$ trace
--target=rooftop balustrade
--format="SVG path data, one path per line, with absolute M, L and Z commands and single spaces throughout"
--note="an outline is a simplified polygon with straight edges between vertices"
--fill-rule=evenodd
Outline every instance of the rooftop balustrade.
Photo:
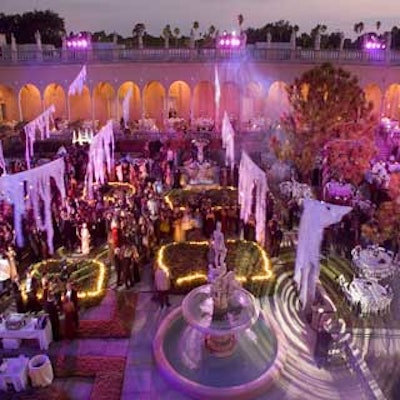
M 204 48 L 193 49 L 185 48 L 145 48 L 141 49 L 133 48 L 128 48 L 76 50 L 69 49 L 63 50 L 59 48 L 42 50 L 12 50 L 8 47 L 0 48 L 0 65 L 31 64 L 58 64 L 63 63 L 67 64 L 98 63 L 139 63 L 143 62 L 166 63 L 190 63 L 213 62 L 226 62 L 243 60 L 264 63 L 304 63 L 309 64 L 325 62 L 330 62 L 340 64 L 389 65 L 400 66 L 400 51 L 383 49 L 366 50 L 340 50 L 336 49 L 328 50 L 277 48 L 260 48 L 248 46 L 246 48 L 236 49 L 226 49 Z

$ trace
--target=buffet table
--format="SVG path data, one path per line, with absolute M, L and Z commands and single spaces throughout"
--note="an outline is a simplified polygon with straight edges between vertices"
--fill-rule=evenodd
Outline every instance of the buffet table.
M 382 247 L 369 246 L 369 247 L 363 249 L 357 248 L 353 249 L 352 254 L 353 263 L 357 269 L 360 276 L 367 278 L 383 279 L 392 277 L 396 270 L 396 265 L 393 261 L 393 254 Z
M 7 385 L 8 383 L 13 385 L 14 389 L 18 392 L 25 390 L 28 384 L 28 366 L 29 358 L 21 356 L 17 358 L 5 358 L 2 363 L 0 367 L 0 390 L 7 391 Z
M 47 350 L 52 340 L 52 332 L 51 323 L 48 317 L 46 325 L 43 329 L 36 329 L 37 322 L 37 318 L 32 318 L 27 321 L 26 325 L 18 329 L 7 329 L 5 321 L 0 323 L 0 337 L 3 341 L 3 347 L 7 347 L 10 342 L 18 343 L 19 340 L 26 339 L 34 339 L 38 340 L 39 344 L 41 350 Z M 19 314 L 13 314 L 16 315 L 21 315 Z

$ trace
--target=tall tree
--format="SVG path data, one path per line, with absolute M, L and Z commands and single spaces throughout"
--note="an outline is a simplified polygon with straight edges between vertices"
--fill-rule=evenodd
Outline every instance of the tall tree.
M 239 27 L 239 31 L 241 34 L 242 30 L 242 26 L 244 21 L 244 18 L 242 14 L 239 14 L 237 18 Z
M 362 178 L 369 167 L 369 162 L 375 151 L 373 138 L 375 123 L 371 113 L 372 105 L 366 101 L 364 92 L 358 83 L 357 78 L 341 68 L 336 68 L 329 64 L 324 64 L 305 72 L 301 77 L 296 79 L 287 89 L 290 111 L 283 119 L 282 122 L 289 139 L 287 143 L 291 151 L 286 151 L 287 157 L 295 163 L 304 180 L 308 180 L 316 159 L 324 148 L 331 155 L 330 149 L 337 151 L 337 158 L 331 158 L 330 162 L 336 167 L 340 175 L 354 183 L 358 183 Z
M 35 33 L 39 30 L 43 44 L 52 44 L 58 47 L 61 45 L 62 37 L 65 33 L 64 19 L 62 18 L 56 13 L 50 10 L 41 11 L 35 10 L 36 11 L 23 13 L 22 15 L 17 14 L 11 15 L 0 14 L 0 32 L 6 33 L 9 38 L 12 32 L 15 36 L 17 42 L 22 44 L 35 42 Z

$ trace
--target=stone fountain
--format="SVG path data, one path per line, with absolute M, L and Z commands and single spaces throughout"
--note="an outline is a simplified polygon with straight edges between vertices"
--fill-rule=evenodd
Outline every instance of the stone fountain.
M 196 160 L 189 161 L 183 168 L 184 173 L 187 177 L 188 184 L 193 186 L 198 185 L 214 185 L 218 183 L 218 169 L 216 165 L 211 161 L 205 159 L 204 150 L 209 144 L 209 139 L 200 138 L 199 139 L 195 139 L 191 142 L 196 148 L 197 152 L 197 156 Z
M 196 399 L 251 399 L 265 393 L 279 373 L 284 355 L 284 346 L 278 341 L 275 333 L 261 313 L 254 296 L 240 285 L 232 271 L 227 271 L 225 263 L 221 262 L 219 266 L 213 268 L 212 281 L 208 284 L 195 288 L 184 299 L 181 306 L 172 311 L 161 323 L 153 343 L 154 355 L 162 375 L 172 385 Z

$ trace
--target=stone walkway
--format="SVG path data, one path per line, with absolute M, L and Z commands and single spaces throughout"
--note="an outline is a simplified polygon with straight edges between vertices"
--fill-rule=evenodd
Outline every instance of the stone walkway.
M 266 319 L 279 327 L 286 343 L 287 357 L 283 370 L 279 378 L 264 396 L 260 396 L 258 400 L 274 399 L 278 400 L 311 399 L 331 400 L 336 399 L 352 399 L 359 400 L 372 398 L 367 392 L 357 376 L 344 366 L 324 369 L 317 366 L 313 354 L 315 342 L 315 332 L 300 319 L 298 299 L 291 281 L 282 277 L 277 284 L 281 285 L 278 297 L 261 299 L 260 304 Z M 141 283 L 133 289 L 138 292 L 138 302 L 130 339 L 80 339 L 70 342 L 64 341 L 51 344 L 50 352 L 74 355 L 125 356 L 127 361 L 121 400 L 179 400 L 190 399 L 169 385 L 159 373 L 152 354 L 152 341 L 160 322 L 170 310 L 180 305 L 183 296 L 171 296 L 172 308 L 163 310 L 152 300 L 150 268 L 146 268 Z M 365 337 L 359 331 L 359 336 L 355 335 L 355 344 L 360 344 L 363 355 L 370 358 L 371 363 L 377 363 L 375 355 L 388 356 L 394 351 L 400 357 L 400 332 L 391 336 L 388 343 L 388 335 L 368 338 L 368 346 L 365 345 Z M 67 390 L 73 400 L 88 400 L 93 382 L 92 379 L 71 378 L 67 379 L 56 379 L 54 383 Z M 100 306 L 89 310 L 82 315 L 82 319 L 106 318 L 110 313 L 111 305 L 107 296 Z M 19 352 L 31 356 L 39 352 L 37 347 L 23 345 Z M 372 372 L 376 374 L 376 364 L 370 365 Z M 381 365 L 379 373 L 384 373 L 385 367 Z M 115 285 L 113 278 L 109 285 Z M 386 396 L 390 400 L 395 397 Z

